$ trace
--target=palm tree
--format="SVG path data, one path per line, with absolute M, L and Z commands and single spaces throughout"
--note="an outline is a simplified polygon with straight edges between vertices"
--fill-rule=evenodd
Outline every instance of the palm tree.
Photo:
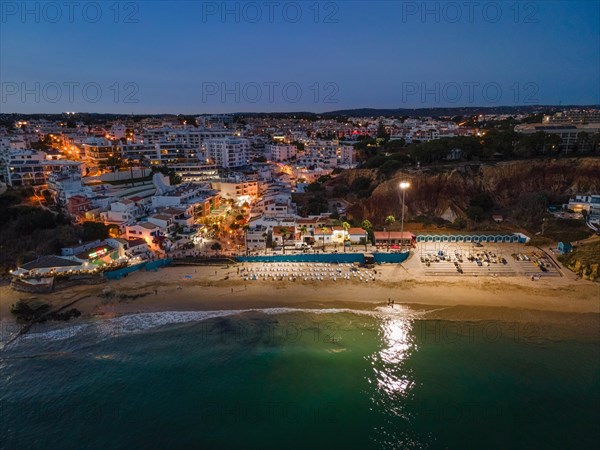
M 263 238 L 265 242 L 265 256 L 267 253 L 267 244 L 268 240 L 267 239 L 269 235 L 267 234 L 269 233 L 264 232 L 262 235 Z
M 282 243 L 283 253 L 285 256 L 285 242 L 288 236 L 288 233 L 286 228 L 284 227 L 282 227 L 278 229 L 280 233 L 282 238 Z
M 142 172 L 142 178 L 146 177 L 145 176 L 145 169 L 147 160 L 146 156 L 140 153 L 139 155 L 138 162 Z
M 351 225 L 347 222 L 343 222 L 342 225 L 343 231 L 344 229 L 343 238 L 343 244 L 344 252 L 346 252 L 346 248 L 345 244 L 347 239 L 349 239 L 348 236 L 348 230 L 350 229 Z
M 302 225 L 300 229 L 300 233 L 302 242 L 304 242 L 303 236 L 307 233 L 308 229 L 306 225 Z
M 396 220 L 396 218 L 392 215 L 390 215 L 386 217 L 385 222 L 388 227 L 388 251 L 389 251 L 391 239 L 391 234 L 390 227 Z
M 324 227 L 321 227 L 322 238 L 323 242 L 323 251 L 325 251 L 325 233 L 327 233 L 329 231 L 327 227 L 323 226 Z
M 371 222 L 369 220 L 365 219 L 366 220 L 363 220 L 361 224 L 361 228 L 365 231 L 365 252 L 367 251 L 368 239 L 368 235 L 371 230 L 372 230 L 373 226 Z
M 248 250 L 247 235 L 248 229 L 251 227 L 247 224 L 243 224 L 242 228 L 244 232 L 245 251 L 246 257 L 248 254 Z
M 221 244 L 218 242 L 216 242 L 212 244 L 210 248 L 211 248 L 211 250 L 215 251 L 215 254 L 221 250 L 222 248 Z
M 130 180 L 133 186 L 133 172 L 134 160 L 131 158 L 127 158 L 126 162 L 130 172 Z

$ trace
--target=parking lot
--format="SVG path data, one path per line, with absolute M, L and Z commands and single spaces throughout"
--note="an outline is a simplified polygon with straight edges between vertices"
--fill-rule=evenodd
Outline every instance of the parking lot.
M 485 244 L 463 243 L 428 242 L 417 244 L 414 257 L 424 274 L 430 276 L 490 276 L 494 277 L 511 276 L 524 276 L 538 278 L 549 276 L 562 276 L 552 260 L 539 249 L 514 243 L 493 243 Z

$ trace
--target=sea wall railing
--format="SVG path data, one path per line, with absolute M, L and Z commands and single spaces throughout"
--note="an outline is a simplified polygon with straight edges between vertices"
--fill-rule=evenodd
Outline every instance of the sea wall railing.
M 283 262 L 296 262 L 329 263 L 356 263 L 365 264 L 365 255 L 362 253 L 335 253 L 333 254 L 301 254 L 279 255 L 257 256 L 243 256 L 235 258 L 238 262 L 270 263 Z M 402 253 L 372 253 L 375 263 L 400 263 L 406 260 L 409 254 L 407 251 Z
M 104 272 L 104 275 L 107 279 L 116 280 L 136 271 L 144 268 L 148 271 L 153 271 L 157 270 L 162 267 L 172 264 L 172 258 L 165 258 L 156 260 L 143 262 L 135 265 L 125 267 L 117 270 Z

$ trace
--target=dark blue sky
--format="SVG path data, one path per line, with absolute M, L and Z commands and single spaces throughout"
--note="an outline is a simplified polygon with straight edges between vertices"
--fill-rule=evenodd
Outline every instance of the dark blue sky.
M 267 2 L 81 2 L 71 7 L 61 2 L 30 2 L 26 10 L 21 2 L 1 1 L 0 32 L 0 112 L 52 112 L 73 111 L 137 113 L 194 113 L 259 111 L 321 111 L 366 107 L 375 108 L 544 104 L 600 104 L 600 1 L 530 2 L 454 2 Z M 231 11 L 224 15 L 223 4 Z

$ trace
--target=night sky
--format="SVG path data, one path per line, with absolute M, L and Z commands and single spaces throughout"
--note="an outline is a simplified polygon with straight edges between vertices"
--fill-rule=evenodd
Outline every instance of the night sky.
M 0 112 L 44 112 L 193 113 L 263 111 L 327 111 L 350 108 L 401 108 L 546 104 L 600 104 L 600 1 L 529 2 L 317 2 L 109 2 L 20 2 L 2 1 L 0 5 L 0 75 L 1 87 Z

